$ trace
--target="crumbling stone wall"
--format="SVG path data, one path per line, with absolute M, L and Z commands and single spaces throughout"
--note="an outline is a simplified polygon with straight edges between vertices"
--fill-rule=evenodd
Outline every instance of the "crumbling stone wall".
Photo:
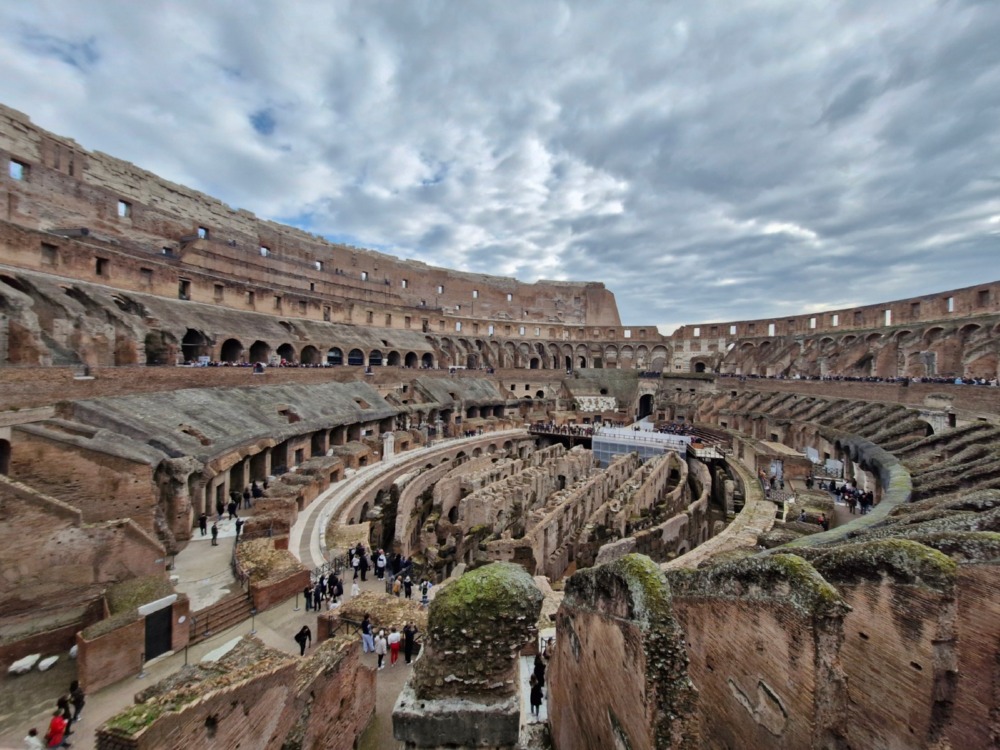
M 325 641 L 302 660 L 268 648 L 255 638 L 245 637 L 236 648 L 214 663 L 191 666 L 137 696 L 137 704 L 112 718 L 97 731 L 98 750 L 133 748 L 137 750 L 202 747 L 296 750 L 315 747 L 352 750 L 373 715 L 375 703 L 375 671 L 360 664 L 357 639 L 336 638 Z
M 630 554 L 614 562 L 577 572 L 567 581 L 565 597 L 557 613 L 556 623 L 558 638 L 548 672 L 549 691 L 548 702 L 554 745 L 560 750 L 575 748 L 695 748 L 700 747 L 696 719 L 697 694 L 688 676 L 683 634 L 679 629 L 672 610 L 670 593 L 661 572 L 649 558 Z
M 704 747 L 786 748 L 790 747 L 839 748 L 845 745 L 846 683 L 837 651 L 844 636 L 843 619 L 848 607 L 838 593 L 807 561 L 793 555 L 775 555 L 768 557 L 757 556 L 698 570 L 670 570 L 667 574 L 673 596 L 674 610 L 686 636 L 690 676 L 699 693 L 699 724 Z

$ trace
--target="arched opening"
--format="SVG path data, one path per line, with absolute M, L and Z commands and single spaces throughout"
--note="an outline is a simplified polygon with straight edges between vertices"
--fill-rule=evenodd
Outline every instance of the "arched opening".
M 704 362 L 696 362 L 693 370 L 697 373 L 704 373 L 706 369 L 706 366 Z
M 434 365 L 434 360 L 433 355 L 429 352 L 423 355 L 421 361 L 423 367 L 428 369 L 432 369 Z
M 581 356 L 580 358 L 579 356 L 579 364 L 578 366 L 582 369 L 586 369 L 587 365 L 587 362 L 586 357 Z
M 395 351 L 391 351 L 388 355 L 387 360 L 387 365 L 391 367 L 399 367 L 401 363 L 401 356 L 399 352 Z
M 254 342 L 250 349 L 250 362 L 255 363 L 260 362 L 267 363 L 270 355 L 270 349 L 269 345 L 262 341 L 259 340 Z
M 144 345 L 147 366 L 175 364 L 176 356 L 176 340 L 168 333 L 161 331 L 151 331 L 145 336 Z
M 359 349 L 354 348 L 348 353 L 348 365 L 353 366 L 364 366 L 364 353 Z
M 540 359 L 537 357 L 531 357 L 529 364 L 529 369 L 540 369 Z
M 564 364 L 567 371 L 571 370 L 572 368 L 572 360 L 570 356 L 565 356 L 564 359 Z
M 641 419 L 651 414 L 653 410 L 653 394 L 644 394 L 639 400 L 638 418 Z
M 296 354 L 294 349 L 290 343 L 283 343 L 277 350 L 277 355 L 283 360 L 288 363 L 292 363 L 296 362 Z
M 535 397 L 537 399 L 543 399 L 545 396 L 544 391 L 540 390 L 536 392 Z
M 413 352 L 409 352 L 405 355 L 404 362 L 405 367 L 410 368 L 416 368 L 418 364 L 418 359 L 417 355 Z
M 211 354 L 207 338 L 202 332 L 192 329 L 188 329 L 182 341 L 181 347 L 183 357 L 185 362 L 196 362 L 200 356 L 206 356 Z
M 301 363 L 308 365 L 317 365 L 322 363 L 321 355 L 319 351 L 315 346 L 310 345 L 303 348 L 300 357 Z
M 448 513 L 448 519 L 451 524 L 457 524 L 459 517 L 458 506 L 453 506 Z
M 0 439 L 0 474 L 5 475 L 9 474 L 11 450 L 11 446 L 9 441 L 5 439 Z
M 244 350 L 242 343 L 236 339 L 227 339 L 222 345 L 220 353 L 220 361 L 235 363 L 242 361 Z
M 383 356 L 381 350 L 372 350 L 369 355 L 368 365 L 373 366 L 382 366 L 383 362 Z
M 334 366 L 338 366 L 343 364 L 343 354 L 341 349 L 337 347 L 331 347 L 327 353 L 327 364 Z

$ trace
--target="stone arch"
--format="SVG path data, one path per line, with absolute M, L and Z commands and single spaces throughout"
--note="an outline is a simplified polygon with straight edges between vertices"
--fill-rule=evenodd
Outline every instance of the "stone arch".
M 175 337 L 168 332 L 156 330 L 145 334 L 144 345 L 147 366 L 175 364 L 177 356 L 177 342 Z
M 269 345 L 266 342 L 258 340 L 251 345 L 249 353 L 249 359 L 250 363 L 256 363 L 260 362 L 265 363 L 269 361 L 271 349 Z
M 589 351 L 586 345 L 581 344 L 576 347 L 575 354 L 575 362 L 578 367 L 583 368 L 587 368 L 589 365 Z
M 943 337 L 945 333 L 944 327 L 939 326 L 934 326 L 926 330 L 922 336 L 922 340 L 925 344 L 929 344 Z
M 300 360 L 302 364 L 313 365 L 322 364 L 322 358 L 319 350 L 315 346 L 307 345 L 302 350 L 300 354 Z
M 433 354 L 429 352 L 423 354 L 421 361 L 422 366 L 428 369 L 433 369 L 435 364 Z
M 535 394 L 535 398 L 538 399 L 543 399 L 545 398 L 545 394 L 543 390 L 537 390 Z
M 244 352 L 244 348 L 242 344 L 238 339 L 230 338 L 223 343 L 220 352 L 220 360 L 224 362 L 229 362 L 233 363 L 240 362 L 243 358 Z
M 963 326 L 959 329 L 959 337 L 962 343 L 967 343 L 971 337 L 975 336 L 977 332 L 983 330 L 981 325 L 974 323 L 970 323 Z
M 670 351 L 664 346 L 655 346 L 650 353 L 649 370 L 660 372 L 665 369 L 670 358 Z
M 541 361 L 538 357 L 531 357 L 529 361 L 529 369 L 540 369 L 540 365 Z
M 649 348 L 645 345 L 641 345 L 636 348 L 632 368 L 644 370 L 647 366 L 649 361 Z
M 418 367 L 419 362 L 419 358 L 415 352 L 409 351 L 411 352 L 407 352 L 404 358 L 404 366 L 408 368 L 414 368 Z
M 374 367 L 382 366 L 383 362 L 383 355 L 380 349 L 374 349 L 369 352 L 368 359 L 368 365 Z
M 388 353 L 386 361 L 387 365 L 391 367 L 399 367 L 401 363 L 401 354 L 397 351 L 393 350 Z
M 328 364 L 331 365 L 338 366 L 343 364 L 343 351 L 338 347 L 332 347 L 328 350 L 326 359 Z
M 365 357 L 364 353 L 361 349 L 356 348 L 349 350 L 347 364 L 350 366 L 363 366 L 365 363 Z
M 653 413 L 653 408 L 654 398 L 652 394 L 644 394 L 639 398 L 638 407 L 638 417 L 640 420 Z
M 202 332 L 195 329 L 187 329 L 187 330 L 181 342 L 181 350 L 185 362 L 194 362 L 201 356 L 211 356 L 211 345 L 207 336 Z
M 291 344 L 286 342 L 280 345 L 276 351 L 276 355 L 288 363 L 295 363 L 297 360 L 295 348 Z
M 604 347 L 603 354 L 606 367 L 614 368 L 619 366 L 619 351 L 618 347 L 612 344 L 609 344 Z M 629 347 L 630 352 L 631 354 L 631 347 Z M 622 350 L 624 352 L 624 346 Z
M 706 372 L 706 361 L 700 360 L 691 360 L 692 368 L 692 372 L 698 373 L 702 373 Z

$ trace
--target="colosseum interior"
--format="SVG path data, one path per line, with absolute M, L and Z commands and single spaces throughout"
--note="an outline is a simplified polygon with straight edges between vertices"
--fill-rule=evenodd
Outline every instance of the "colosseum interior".
M 720 748 L 987 748 L 1000 744 L 1000 388 L 1000 282 L 821 314 L 691 325 L 662 336 L 655 326 L 622 326 L 612 291 L 599 282 L 520 281 L 444 269 L 344 245 L 260 218 L 35 126 L 25 114 L 0 106 L 0 402 L 0 499 L 3 517 L 2 665 L 77 649 L 60 674 L 82 682 L 101 721 L 85 727 L 94 747 L 356 748 L 374 723 L 390 724 L 397 747 Z M 373 698 L 384 678 L 358 644 L 356 611 L 299 612 L 299 593 L 351 562 L 346 549 L 358 542 L 408 564 L 407 573 L 434 583 L 419 655 L 384 710 Z M 304 660 L 261 637 L 245 637 L 217 661 L 189 667 L 187 653 L 212 631 L 242 634 L 273 612 L 292 612 L 310 624 L 318 643 Z M 223 570 L 206 591 L 186 588 L 180 571 L 208 548 L 198 519 L 215 520 L 248 486 L 261 487 L 240 533 L 224 536 Z M 541 649 L 547 665 L 544 721 L 529 717 L 525 667 Z M 3 716 L 2 737 L 13 740 L 52 711 L 30 701 Z M 133 697 L 157 653 L 171 672 Z M 6 675 L 2 691 L 11 704 L 32 676 Z

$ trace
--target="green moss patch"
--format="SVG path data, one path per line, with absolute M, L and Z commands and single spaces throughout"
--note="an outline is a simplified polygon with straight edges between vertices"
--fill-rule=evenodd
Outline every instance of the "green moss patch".
M 888 576 L 898 583 L 926 586 L 938 590 L 947 590 L 953 586 L 957 570 L 957 563 L 941 552 L 914 541 L 902 539 L 886 539 L 870 542 L 841 546 L 815 558 L 812 564 L 825 578 L 838 583 L 855 583 L 865 581 L 879 581 Z

